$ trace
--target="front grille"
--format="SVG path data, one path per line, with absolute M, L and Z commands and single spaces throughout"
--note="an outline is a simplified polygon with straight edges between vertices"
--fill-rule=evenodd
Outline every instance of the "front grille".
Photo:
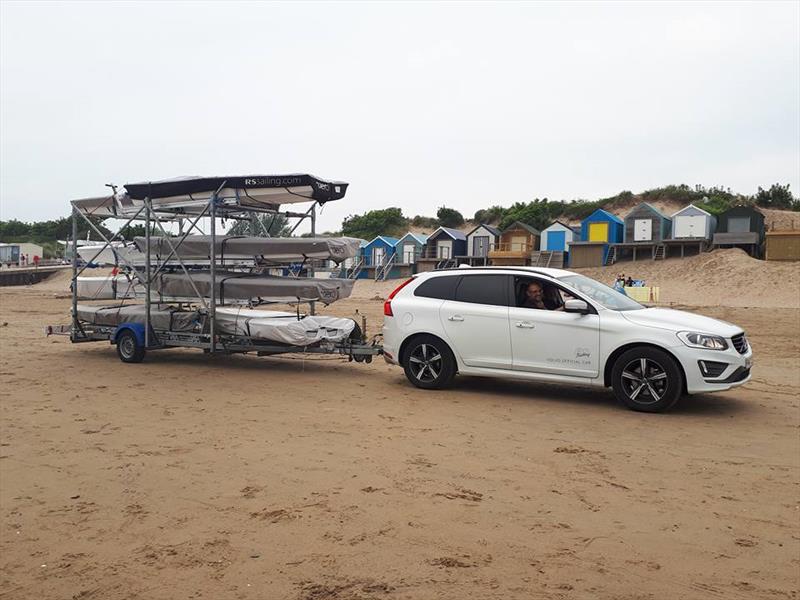
M 731 339 L 733 345 L 737 352 L 741 354 L 745 354 L 749 347 L 747 340 L 744 333 L 733 336 Z

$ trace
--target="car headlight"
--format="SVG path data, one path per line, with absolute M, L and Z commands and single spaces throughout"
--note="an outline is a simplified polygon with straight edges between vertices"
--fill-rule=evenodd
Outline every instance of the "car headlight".
M 684 344 L 690 347 L 695 348 L 717 350 L 725 350 L 729 347 L 725 339 L 719 336 L 694 332 L 684 332 L 677 333 L 677 335 Z

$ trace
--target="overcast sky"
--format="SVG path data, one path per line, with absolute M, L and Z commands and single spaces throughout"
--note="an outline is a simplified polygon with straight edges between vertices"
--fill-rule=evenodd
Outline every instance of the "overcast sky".
M 744 194 L 775 182 L 790 183 L 796 196 L 800 189 L 800 2 L 670 3 L 665 4 L 377 3 L 17 3 L 0 3 L 0 219 L 41 220 L 66 215 L 70 198 L 104 194 L 104 185 L 189 175 L 274 174 L 304 172 L 351 182 L 347 198 L 324 208 L 319 228 L 336 229 L 346 215 L 389 206 L 402 206 L 405 215 L 434 215 L 438 205 L 453 206 L 469 217 L 479 208 L 542 197 L 595 199 L 627 189 L 634 192 L 671 183 L 724 185 Z

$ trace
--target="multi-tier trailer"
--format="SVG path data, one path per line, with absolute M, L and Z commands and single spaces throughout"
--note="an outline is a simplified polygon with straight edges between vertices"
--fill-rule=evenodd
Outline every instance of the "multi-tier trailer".
M 111 195 L 72 201 L 72 316 L 70 325 L 47 326 L 46 333 L 68 335 L 73 343 L 108 341 L 117 346 L 118 355 L 125 362 L 140 362 L 148 351 L 177 347 L 198 348 L 210 354 L 254 353 L 260 356 L 287 353 L 322 353 L 342 355 L 358 362 L 371 362 L 372 357 L 383 353 L 377 335 L 368 340 L 365 317 L 344 340 L 321 339 L 301 345 L 253 337 L 238 331 L 222 332 L 217 312 L 222 303 L 252 306 L 252 300 L 220 298 L 219 273 L 230 275 L 223 257 L 218 256 L 219 238 L 223 237 L 220 220 L 249 221 L 253 232 L 269 237 L 268 229 L 258 217 L 264 215 L 283 215 L 293 223 L 292 234 L 305 219 L 310 219 L 312 238 L 315 234 L 317 207 L 344 197 L 348 183 L 323 180 L 307 174 L 272 176 L 196 177 L 124 185 L 124 192 L 115 188 Z M 95 257 L 120 239 L 125 228 L 134 223 L 145 223 L 144 264 L 135 264 L 122 253 L 118 255 L 123 269 L 144 291 L 144 304 L 138 309 L 140 314 L 119 323 L 105 324 L 89 323 L 79 318 L 78 295 L 78 278 L 92 260 L 80 266 L 77 248 L 78 224 L 81 220 L 103 241 Z M 207 236 L 209 258 L 204 261 L 204 293 L 195 280 L 198 272 L 181 255 L 181 245 L 195 233 Z M 192 297 L 166 298 L 154 285 L 158 277 L 170 271 L 183 274 L 193 293 Z M 164 306 L 179 313 L 189 312 L 191 324 L 175 330 L 162 319 Z M 300 305 L 307 304 L 313 319 L 316 302 L 326 300 L 312 296 L 289 298 L 282 302 L 296 305 L 296 319 L 301 321 Z M 94 223 L 107 218 L 125 220 L 117 233 L 109 237 Z M 155 230 L 161 233 L 157 242 L 168 247 L 167 257 L 154 258 L 151 252 L 151 239 Z M 281 205 L 312 202 L 305 212 L 281 211 Z M 208 219 L 208 234 L 199 228 L 203 218 Z M 304 269 L 312 278 L 314 268 Z

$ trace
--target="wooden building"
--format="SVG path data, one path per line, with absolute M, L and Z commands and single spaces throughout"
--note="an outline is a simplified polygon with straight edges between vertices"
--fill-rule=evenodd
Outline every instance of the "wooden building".
M 428 235 L 409 232 L 397 241 L 396 248 L 397 262 L 401 264 L 416 264 L 417 259 L 422 255 L 427 242 Z
M 576 236 L 575 231 L 567 225 L 559 221 L 555 221 L 541 232 L 540 249 L 543 251 L 553 251 L 568 252 L 570 244 Z
M 579 240 L 574 240 L 570 245 L 570 267 L 574 268 L 603 266 L 608 262 L 611 244 L 623 243 L 624 237 L 624 221 L 612 214 L 602 209 L 598 209 L 581 222 L 581 232 Z
M 362 265 L 357 276 L 358 279 L 373 279 L 377 278 L 378 274 L 385 271 L 388 273 L 387 264 L 391 261 L 393 265 L 396 260 L 395 253 L 398 240 L 395 238 L 387 236 L 377 236 L 362 248 Z M 380 278 L 390 278 L 388 276 Z
M 489 252 L 489 260 L 491 265 L 502 266 L 521 266 L 530 265 L 533 252 L 538 250 L 541 233 L 533 227 L 518 221 L 513 223 L 501 232 L 499 240 Z
M 500 242 L 500 231 L 491 225 L 481 224 L 466 234 L 466 248 L 465 255 L 456 255 L 457 264 L 468 264 L 471 266 L 486 266 L 489 262 L 489 252 Z
M 664 240 L 666 250 L 665 256 L 675 255 L 679 253 L 681 257 L 698 254 L 710 249 L 717 222 L 716 217 L 707 212 L 691 204 L 672 215 L 672 233 L 669 238 Z
M 580 235 L 579 228 L 577 234 L 575 229 L 557 220 L 541 231 L 540 250 L 533 252 L 531 266 L 537 266 L 557 268 L 562 268 L 569 264 L 569 249 L 570 245 L 576 237 Z
M 672 232 L 671 239 L 702 240 L 711 241 L 716 228 L 717 221 L 715 217 L 706 211 L 691 204 L 672 215 Z
M 753 206 L 740 205 L 731 208 L 719 215 L 716 230 L 713 239 L 713 246 L 721 248 L 739 247 L 747 251 L 750 256 L 757 258 L 761 257 L 765 236 L 764 215 Z
M 417 271 L 421 272 L 456 266 L 456 256 L 465 256 L 467 244 L 466 236 L 463 232 L 452 228 L 440 227 L 428 237 L 424 250 L 417 260 Z
M 642 202 L 630 211 L 624 219 L 624 231 L 622 243 L 612 244 L 606 262 L 615 262 L 619 260 L 630 258 L 635 261 L 639 259 L 646 259 L 655 260 L 663 258 L 665 253 L 664 240 L 669 237 L 672 225 L 672 220 L 647 202 Z
M 625 227 L 624 236 L 624 243 L 632 243 L 657 244 L 670 237 L 673 221 L 648 203 L 642 202 L 628 213 L 624 220 Z
M 800 261 L 800 230 L 779 230 L 766 232 L 766 247 L 765 256 L 766 260 L 777 261 Z

